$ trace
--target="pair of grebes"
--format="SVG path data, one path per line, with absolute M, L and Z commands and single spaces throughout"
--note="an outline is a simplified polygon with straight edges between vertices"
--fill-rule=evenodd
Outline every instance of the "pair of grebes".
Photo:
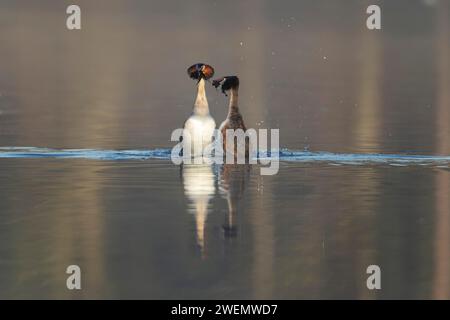
M 206 82 L 214 76 L 214 69 L 209 65 L 201 63 L 197 63 L 188 68 L 187 72 L 190 78 L 197 80 L 197 95 L 195 100 L 192 115 L 184 122 L 184 130 L 188 133 L 191 140 L 191 146 L 197 145 L 202 146 L 202 150 L 212 142 L 214 134 L 216 128 L 216 124 L 213 118 L 210 114 L 205 87 Z M 223 147 L 223 152 L 235 152 L 236 149 L 231 148 L 227 151 L 226 142 L 226 134 L 227 130 L 235 130 L 242 129 L 245 133 L 246 129 L 242 116 L 239 111 L 238 104 L 239 78 L 236 76 L 226 76 L 212 81 L 212 84 L 216 89 L 220 87 L 222 92 L 226 95 L 229 95 L 229 108 L 227 117 L 222 123 L 219 128 L 220 134 L 222 135 Z M 246 146 L 246 157 L 248 157 L 248 146 Z
M 195 216 L 195 231 L 197 242 L 203 258 L 206 254 L 206 236 L 205 232 L 207 217 L 211 210 L 210 202 L 216 193 L 217 186 L 222 197 L 227 200 L 228 210 L 225 221 L 222 227 L 225 238 L 234 238 L 237 234 L 237 217 L 238 205 L 243 195 L 246 183 L 249 178 L 250 169 L 249 164 L 242 165 L 236 164 L 224 164 L 219 171 L 217 185 L 215 181 L 216 177 L 211 166 L 207 164 L 183 165 L 181 169 L 185 195 L 189 199 L 188 211 Z M 199 63 L 188 68 L 187 72 L 190 78 L 197 80 L 197 93 L 192 114 L 184 123 L 184 128 L 189 134 L 191 141 L 191 146 L 195 143 L 200 143 L 203 149 L 213 141 L 216 124 L 210 113 L 206 95 L 205 84 L 214 76 L 214 70 L 210 65 Z M 226 129 L 238 130 L 246 131 L 242 116 L 239 111 L 238 104 L 239 77 L 235 76 L 227 76 L 211 81 L 212 85 L 216 88 L 220 88 L 223 93 L 229 96 L 229 109 L 227 117 L 219 127 L 223 142 L 223 150 L 226 151 Z M 248 150 L 246 145 L 246 157 L 248 157 Z M 236 148 L 232 151 L 236 157 Z

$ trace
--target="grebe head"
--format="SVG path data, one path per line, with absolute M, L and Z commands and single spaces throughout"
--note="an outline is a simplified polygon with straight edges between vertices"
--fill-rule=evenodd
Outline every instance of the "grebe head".
M 214 68 L 211 66 L 206 64 L 200 63 L 198 63 L 193 65 L 187 69 L 187 72 L 190 78 L 200 81 L 202 78 L 206 80 L 210 79 L 214 74 Z
M 212 85 L 216 88 L 221 87 L 222 92 L 227 96 L 226 91 L 228 91 L 232 89 L 238 89 L 239 87 L 239 78 L 236 76 L 228 76 L 213 80 Z

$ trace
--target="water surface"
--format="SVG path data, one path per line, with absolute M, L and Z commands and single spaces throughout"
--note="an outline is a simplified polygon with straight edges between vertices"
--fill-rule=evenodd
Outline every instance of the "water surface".
M 447 1 L 377 1 L 383 8 L 383 30 L 376 33 L 365 28 L 366 7 L 374 1 L 250 1 L 234 4 L 224 1 L 199 1 L 181 2 L 101 0 L 76 2 L 82 7 L 82 31 L 68 31 L 65 27 L 65 3 L 58 1 L 3 0 L 0 4 L 0 248 L 0 298 L 179 298 L 183 299 L 204 298 L 345 298 L 382 299 L 450 298 L 450 114 L 450 44 L 449 5 Z M 280 171 L 275 176 L 261 176 L 259 166 L 176 166 L 169 160 L 170 134 L 190 115 L 196 84 L 186 76 L 186 68 L 197 61 L 214 65 L 217 76 L 238 74 L 241 80 L 240 106 L 248 128 L 280 128 Z M 207 92 L 212 115 L 219 124 L 227 113 L 227 97 L 210 87 Z M 67 291 L 65 269 L 74 263 L 82 269 L 82 291 Z M 366 268 L 373 263 L 382 269 L 382 290 L 371 291 L 366 288 Z

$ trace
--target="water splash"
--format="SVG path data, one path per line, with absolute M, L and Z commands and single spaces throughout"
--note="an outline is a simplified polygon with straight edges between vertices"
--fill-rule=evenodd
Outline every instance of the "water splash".
M 410 154 L 350 153 L 341 153 L 317 152 L 282 149 L 279 154 L 280 161 L 311 163 L 324 163 L 340 165 L 357 165 L 386 164 L 394 166 L 421 165 L 450 167 L 450 156 L 418 155 Z M 59 158 L 101 160 L 138 160 L 157 159 L 170 160 L 171 153 L 171 149 L 167 148 L 140 150 L 112 150 L 90 149 L 57 149 L 33 147 L 0 147 L 0 158 Z M 266 154 L 263 152 L 258 156 L 261 158 L 267 158 Z

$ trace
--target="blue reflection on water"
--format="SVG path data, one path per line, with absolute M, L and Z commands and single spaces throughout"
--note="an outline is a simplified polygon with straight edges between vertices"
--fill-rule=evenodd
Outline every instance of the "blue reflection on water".
M 450 156 L 419 155 L 407 154 L 385 154 L 375 153 L 371 154 L 316 152 L 281 149 L 279 155 L 279 160 L 284 161 L 302 162 L 309 163 L 320 162 L 353 165 L 369 164 L 414 165 L 450 165 Z M 167 148 L 163 148 L 142 150 L 112 150 L 90 149 L 56 149 L 37 147 L 0 147 L 0 158 L 71 158 L 101 160 L 126 160 L 165 159 L 169 160 L 171 155 L 171 149 Z M 264 152 L 260 152 L 260 158 L 268 157 Z

